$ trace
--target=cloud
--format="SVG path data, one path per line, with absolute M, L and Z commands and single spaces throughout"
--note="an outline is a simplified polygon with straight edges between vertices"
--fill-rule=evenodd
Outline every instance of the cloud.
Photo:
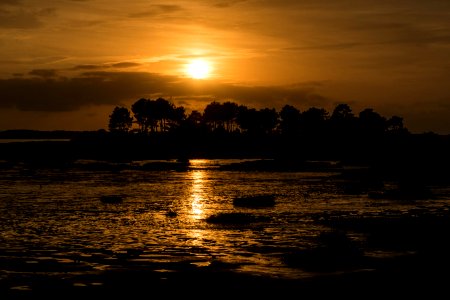
M 24 65 L 28 66 L 32 65 L 53 64 L 59 63 L 69 59 L 71 58 L 64 56 L 32 56 L 34 57 L 21 58 L 19 57 L 14 59 L 8 60 L 2 59 L 4 60 L 0 60 L 0 64 L 9 64 Z
M 0 2 L 0 6 L 5 5 L 18 5 L 23 1 L 19 0 L 1 0 Z
M 120 63 L 115 63 L 111 65 L 112 67 L 117 68 L 127 68 L 140 66 L 141 64 L 133 62 L 118 62 Z
M 450 18 L 450 14 L 431 17 L 425 14 L 399 14 L 394 22 L 393 13 L 380 13 L 369 15 L 362 15 L 357 18 L 343 21 L 341 25 L 346 31 L 351 32 L 356 36 L 362 36 L 369 37 L 372 44 L 376 44 L 380 45 L 387 44 L 403 44 L 418 45 L 441 44 L 446 44 L 450 43 L 450 23 L 445 19 Z
M 135 13 L 128 14 L 130 18 L 142 18 L 151 17 L 159 15 L 165 15 L 177 12 L 182 10 L 184 9 L 180 6 L 176 5 L 158 4 L 160 5 L 150 5 L 150 8 L 147 10 Z
M 78 65 L 72 68 L 74 70 L 93 70 L 102 69 L 106 67 L 103 65 L 85 64 L 81 64 L 83 65 Z
M 4 2 L 0 4 L 0 28 L 8 28 L 29 29 L 38 28 L 42 27 L 43 23 L 41 22 L 41 18 L 54 14 L 55 9 L 51 8 L 28 8 L 23 5 L 18 5 L 22 3 L 18 1 L 12 1 L 10 0 L 5 3 L 10 5 L 4 5 Z
M 120 68 L 118 69 L 125 68 L 129 68 L 141 66 L 143 64 L 132 62 L 117 62 L 119 63 L 105 64 L 83 64 L 75 66 L 70 70 L 88 71 L 105 69 L 112 68 Z
M 29 75 L 39 76 L 38 77 L 48 78 L 57 76 L 57 71 L 53 69 L 35 69 L 31 71 L 30 70 Z
M 339 1 L 331 0 L 323 0 L 319 1 L 315 0 L 279 0 L 275 1 L 271 0 L 252 0 L 250 5 L 261 7 L 280 8 L 293 7 L 317 9 L 321 10 L 326 9 L 335 9 L 339 8 L 348 10 L 349 9 L 361 10 L 361 8 L 368 8 L 372 11 L 381 8 L 391 10 L 394 8 L 407 8 L 416 10 L 419 9 L 425 9 L 448 8 L 450 5 L 447 0 L 430 0 L 426 1 L 416 0 L 399 0 L 395 1 L 387 0 L 379 0 L 375 2 L 356 0 Z
M 279 108 L 288 103 L 301 107 L 306 106 L 322 106 L 329 103 L 328 99 L 315 92 L 317 87 L 313 84 L 308 84 L 285 86 L 247 86 L 219 83 L 211 81 L 197 81 L 190 79 L 143 72 L 111 72 L 93 71 L 84 73 L 72 78 L 39 77 L 27 77 L 13 78 L 0 80 L 0 108 L 14 108 L 24 111 L 71 111 L 94 105 L 117 105 L 133 102 L 141 97 L 151 98 L 160 96 L 189 104 L 186 108 L 192 108 L 199 109 L 199 104 L 214 101 L 233 101 L 256 108 L 267 107 Z M 42 74 L 44 70 L 35 70 L 31 72 Z
M 225 8 L 233 6 L 240 3 L 246 2 L 248 0 L 229 0 L 227 1 L 221 1 L 214 4 L 212 4 L 216 7 L 221 8 Z
M 35 13 L 21 9 L 9 10 L 4 9 L 0 8 L 0 28 L 15 28 L 24 29 L 37 28 L 42 26 L 42 24 Z
M 363 43 L 351 42 L 347 42 L 349 43 L 345 43 L 325 44 L 314 45 L 304 46 L 297 46 L 284 48 L 283 50 L 292 51 L 313 50 L 343 50 L 353 48 L 360 46 L 367 45 Z
M 286 104 L 288 104 L 303 108 L 305 107 L 318 106 L 322 107 L 327 105 L 331 102 L 327 98 L 317 93 L 315 88 L 309 84 L 304 84 L 284 86 L 248 86 L 224 84 L 222 85 L 209 87 L 206 91 L 219 101 L 222 100 L 232 100 L 252 107 L 261 108 L 265 107 L 276 108 L 280 108 Z

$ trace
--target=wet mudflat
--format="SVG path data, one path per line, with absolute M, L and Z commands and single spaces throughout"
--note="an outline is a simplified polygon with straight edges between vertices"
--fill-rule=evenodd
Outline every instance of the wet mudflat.
M 416 199 L 370 198 L 371 193 L 396 189 L 395 182 L 388 181 L 368 183 L 340 178 L 340 170 L 302 171 L 253 171 L 220 169 L 229 161 L 213 160 L 195 160 L 186 169 L 172 168 L 120 168 L 87 161 L 67 169 L 32 169 L 19 165 L 2 169 L 0 184 L 1 235 L 0 258 L 0 289 L 3 295 L 10 297 L 27 297 L 60 295 L 119 295 L 158 292 L 203 295 L 210 289 L 221 290 L 225 293 L 280 293 L 290 291 L 317 293 L 336 291 L 343 293 L 371 288 L 379 292 L 393 288 L 398 291 L 438 290 L 449 277 L 438 275 L 440 269 L 448 267 L 449 187 L 441 184 L 428 186 L 433 197 Z M 233 205 L 233 198 L 260 194 L 273 196 L 276 204 L 262 207 L 243 207 Z M 208 222 L 210 217 L 225 216 L 225 222 Z

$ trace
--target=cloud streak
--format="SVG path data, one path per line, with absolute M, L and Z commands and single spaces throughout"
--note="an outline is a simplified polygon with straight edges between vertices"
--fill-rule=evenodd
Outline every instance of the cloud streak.
M 29 75 L 32 75 L 45 78 L 56 77 L 57 75 L 57 71 L 53 69 L 35 69 L 31 71 L 30 70 Z
M 9 28 L 26 29 L 30 29 L 42 27 L 42 23 L 39 19 L 38 15 L 34 12 L 29 11 L 21 9 L 3 9 L 0 5 L 0 28 Z
M 247 0 L 229 0 L 227 1 L 223 1 L 217 2 L 213 4 L 215 7 L 222 8 L 226 8 L 231 7 L 237 4 L 244 3 L 242 2 L 247 2 Z
M 147 10 L 139 12 L 129 14 L 130 19 L 131 18 L 144 18 L 157 16 L 161 15 L 165 15 L 181 11 L 184 9 L 181 6 L 175 5 L 159 4 L 161 5 L 151 5 Z
M 328 103 L 327 98 L 316 93 L 315 88 L 311 85 L 271 86 L 246 86 L 206 81 L 201 82 L 179 77 L 141 72 L 112 72 L 96 71 L 86 72 L 73 78 L 55 77 L 56 70 L 34 70 L 29 73 L 37 76 L 28 78 L 13 78 L 0 80 L 0 108 L 14 108 L 24 111 L 70 111 L 93 105 L 117 105 L 132 102 L 142 97 L 155 97 L 160 96 L 181 101 L 191 108 L 198 106 L 197 102 L 224 101 L 230 100 L 254 107 L 280 107 L 287 103 L 303 106 L 320 106 Z
M 140 63 L 130 62 L 118 62 L 120 63 L 115 63 L 111 65 L 112 67 L 117 68 L 126 68 L 137 67 L 141 65 Z
M 0 6 L 9 5 L 17 5 L 21 3 L 21 0 L 1 0 L 0 2 Z

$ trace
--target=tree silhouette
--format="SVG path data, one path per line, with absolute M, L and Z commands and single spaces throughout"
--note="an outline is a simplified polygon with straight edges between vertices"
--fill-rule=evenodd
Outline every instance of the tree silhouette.
M 109 117 L 109 123 L 108 127 L 110 132 L 115 133 L 128 133 L 130 130 L 132 126 L 133 119 L 130 112 L 127 108 L 123 107 L 118 107 L 116 106 L 113 111 Z
M 385 131 L 386 127 L 386 119 L 376 112 L 371 108 L 367 108 L 359 113 L 359 125 L 360 133 L 369 138 L 374 137 L 378 137 L 382 136 Z
M 299 110 L 293 106 L 289 105 L 285 105 L 281 110 L 279 114 L 281 119 L 280 126 L 281 132 L 282 134 L 291 136 L 298 135 L 300 131 L 301 118 L 301 114 L 300 110 Z
M 343 139 L 347 141 L 353 138 L 357 123 L 357 119 L 352 112 L 352 110 L 348 104 L 338 104 L 335 108 L 329 120 L 330 126 L 330 131 L 334 139 Z
M 221 103 L 214 101 L 213 101 L 205 107 L 203 115 L 203 119 L 206 124 L 213 130 L 215 130 L 221 127 L 223 128 L 224 120 L 223 107 Z
M 410 137 L 401 117 L 395 116 L 387 119 L 370 108 L 363 109 L 358 116 L 354 115 L 350 106 L 344 103 L 336 105 L 331 115 L 323 108 L 312 107 L 302 112 L 294 106 L 287 104 L 279 112 L 274 108 L 252 108 L 229 101 L 222 103 L 214 101 L 206 105 L 203 112 L 194 110 L 187 116 L 183 106 L 178 107 L 164 98 L 153 100 L 141 98 L 131 106 L 135 121 L 139 126 L 138 132 L 152 135 L 155 144 L 161 145 L 161 155 L 168 153 L 192 153 L 203 154 L 213 152 L 244 154 L 251 153 L 266 153 L 279 157 L 307 157 L 317 159 L 325 157 L 335 159 L 362 160 L 374 157 L 379 153 L 388 149 L 405 149 L 397 145 L 405 145 L 410 142 Z M 127 108 L 117 106 L 110 115 L 109 128 L 111 133 L 120 133 L 132 135 L 136 132 L 131 130 L 133 118 Z M 144 141 L 140 136 L 136 141 Z
M 257 112 L 255 108 L 249 109 L 246 105 L 242 105 L 238 107 L 238 113 L 236 119 L 238 126 L 245 132 L 251 132 L 256 131 L 254 128 L 257 121 L 257 117 L 256 116 Z
M 159 126 L 156 126 L 158 131 L 158 127 L 160 132 L 164 132 L 168 131 L 169 121 L 175 118 L 174 109 L 174 105 L 168 101 L 162 98 L 159 98 L 153 101 L 153 105 L 150 107 L 154 110 L 149 113 L 154 117 L 154 118 Z
M 301 115 L 301 127 L 303 134 L 312 137 L 316 138 L 322 135 L 326 128 L 326 120 L 328 120 L 328 113 L 325 109 L 321 108 L 312 107 L 305 111 Z
M 265 108 L 258 111 L 260 126 L 262 131 L 262 132 L 268 134 L 273 132 L 277 126 L 279 122 L 279 115 L 274 108 L 270 109 L 269 108 Z
M 193 110 L 186 119 L 187 122 L 195 127 L 199 127 L 202 124 L 203 120 L 202 114 L 198 111 L 197 110 Z
M 225 125 L 225 129 L 229 132 L 233 132 L 237 124 L 236 121 L 239 110 L 239 108 L 238 104 L 229 101 L 222 104 L 222 113 L 223 121 Z
M 173 106 L 170 112 L 169 117 L 169 129 L 171 130 L 175 128 L 179 127 L 186 118 L 186 115 L 185 108 L 182 106 L 177 107 Z
M 391 118 L 386 121 L 386 130 L 391 133 L 395 133 L 398 134 L 403 133 L 407 133 L 407 129 L 405 128 L 404 127 L 403 122 L 403 118 L 402 118 L 398 116 L 392 116 Z
M 342 103 L 343 104 L 338 104 L 335 108 L 332 114 L 330 119 L 333 121 L 341 122 L 342 121 L 349 120 L 354 118 L 354 113 L 353 115 L 352 110 L 348 104 Z
M 139 126 L 140 132 L 146 134 L 147 134 L 150 128 L 154 132 L 156 125 L 156 119 L 151 115 L 152 107 L 151 109 L 152 103 L 150 99 L 141 98 L 134 103 L 131 108 L 137 123 Z
M 240 106 L 238 112 L 236 120 L 241 129 L 250 134 L 256 134 L 256 135 L 272 133 L 278 124 L 278 114 L 275 109 L 264 108 L 258 111 L 253 108 L 249 109 L 245 106 Z
M 132 110 L 140 129 L 140 133 L 147 133 L 150 131 L 153 133 L 158 131 L 161 132 L 167 132 L 171 129 L 179 126 L 186 116 L 184 106 L 177 107 L 172 103 L 163 98 L 159 98 L 155 100 L 141 98 L 132 105 Z

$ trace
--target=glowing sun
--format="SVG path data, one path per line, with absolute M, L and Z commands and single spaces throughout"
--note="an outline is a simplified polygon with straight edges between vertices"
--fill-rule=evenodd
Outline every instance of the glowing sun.
M 204 79 L 209 77 L 210 75 L 211 68 L 210 64 L 206 61 L 202 59 L 195 59 L 188 63 L 186 67 L 186 72 L 189 77 L 196 79 Z

